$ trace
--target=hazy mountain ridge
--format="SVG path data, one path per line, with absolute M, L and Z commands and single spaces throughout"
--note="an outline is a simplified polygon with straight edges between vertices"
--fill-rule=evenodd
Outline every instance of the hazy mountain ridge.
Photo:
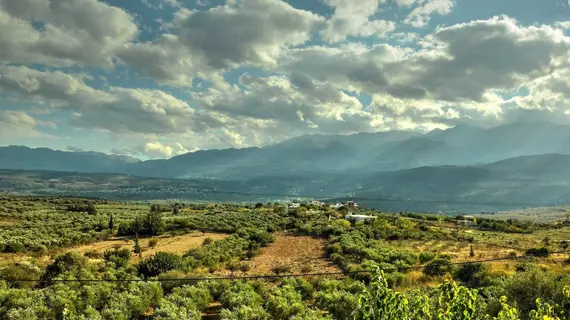
M 269 176 L 309 175 L 314 177 L 322 175 L 370 175 L 370 173 L 415 168 L 423 166 L 470 165 L 494 162 L 515 157 L 555 153 L 560 154 L 570 154 L 570 126 L 565 126 L 539 122 L 535 123 L 514 123 L 486 129 L 462 125 L 445 130 L 435 130 L 425 134 L 403 131 L 395 131 L 346 135 L 306 135 L 269 146 L 238 149 L 204 150 L 164 159 L 141 161 L 132 158 L 100 153 L 55 151 L 45 148 L 33 149 L 13 146 L 0 148 L 0 168 L 10 169 L 121 173 L 142 176 L 171 178 L 202 177 L 235 180 Z
M 398 202 L 390 207 L 395 210 L 403 210 L 404 202 L 422 202 L 418 209 L 429 211 L 438 211 L 442 203 L 466 204 L 473 203 L 488 204 L 485 210 L 496 210 L 526 206 L 546 206 L 555 204 L 570 203 L 570 155 L 548 154 L 544 155 L 519 157 L 482 165 L 458 166 L 428 166 L 385 172 L 355 174 L 347 173 L 335 175 L 321 174 L 270 175 L 243 179 L 224 180 L 147 178 L 128 175 L 10 170 L 0 170 L 0 188 L 36 192 L 64 191 L 72 194 L 79 192 L 91 192 L 105 197 L 127 199 L 151 199 L 161 197 L 224 201 L 245 201 L 241 194 L 256 193 L 267 197 L 260 196 L 254 199 L 283 199 L 286 195 L 325 198 L 348 196 L 369 201 L 384 201 L 392 199 Z
M 75 152 L 67 151 L 54 150 L 47 148 L 31 148 L 23 146 L 8 146 L 6 147 L 0 147 L 0 168 L 7 169 L 42 170 L 69 171 L 90 172 L 90 173 L 101 172 L 118 173 L 123 171 L 125 167 L 140 162 L 140 160 L 132 157 L 120 155 L 109 155 L 104 153 L 88 151 Z

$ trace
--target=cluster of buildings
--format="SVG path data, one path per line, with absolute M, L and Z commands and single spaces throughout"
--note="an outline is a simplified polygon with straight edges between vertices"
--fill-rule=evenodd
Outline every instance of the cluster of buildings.
M 342 207 L 353 208 L 358 208 L 359 206 L 356 202 L 352 201 L 348 201 L 344 203 L 334 203 L 328 204 L 324 202 L 317 200 L 310 200 L 312 201 L 298 202 L 286 202 L 287 207 L 290 208 L 296 208 L 300 207 L 303 203 L 320 207 L 327 206 L 334 209 L 338 209 Z

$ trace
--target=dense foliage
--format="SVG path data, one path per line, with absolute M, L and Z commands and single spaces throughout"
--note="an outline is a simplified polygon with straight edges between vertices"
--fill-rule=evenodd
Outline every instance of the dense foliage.
M 386 215 L 364 209 L 362 213 L 376 216 L 371 222 L 350 222 L 343 219 L 347 209 L 334 210 L 324 206 L 305 205 L 290 210 L 279 204 L 232 205 L 150 204 L 109 203 L 103 200 L 84 199 L 6 197 L 0 199 L 0 248 L 5 252 L 25 252 L 42 258 L 0 263 L 0 319 L 164 319 L 199 319 L 217 303 L 222 306 L 216 313 L 223 319 L 306 319 L 355 319 L 486 319 L 509 320 L 570 319 L 570 276 L 559 270 L 546 270 L 540 262 L 552 252 L 553 242 L 548 239 L 535 247 L 520 248 L 521 253 L 540 257 L 513 266 L 513 273 L 500 273 L 483 263 L 452 264 L 454 257 L 428 248 L 415 250 L 401 245 L 410 242 L 444 241 L 461 243 L 472 251 L 478 240 L 469 230 L 453 227 L 458 219 L 416 214 Z M 340 278 L 326 277 L 286 278 L 293 270 L 290 265 L 277 265 L 271 270 L 285 278 L 250 281 L 233 279 L 236 272 L 245 274 L 251 266 L 251 260 L 275 240 L 274 232 L 282 230 L 318 237 L 326 244 L 324 254 L 338 267 L 350 274 Z M 89 251 L 84 254 L 56 251 L 62 248 L 116 236 L 167 236 L 200 231 L 212 231 L 229 233 L 218 240 L 208 239 L 198 246 L 183 253 L 158 252 L 150 254 L 135 255 L 133 249 L 120 247 L 102 252 Z M 493 237 L 522 232 L 525 237 L 529 231 L 524 223 L 484 220 L 483 229 Z M 181 278 L 229 275 L 230 280 L 197 281 Z M 148 243 L 159 247 L 164 238 L 150 238 Z M 62 282 L 62 280 L 84 280 L 88 282 Z

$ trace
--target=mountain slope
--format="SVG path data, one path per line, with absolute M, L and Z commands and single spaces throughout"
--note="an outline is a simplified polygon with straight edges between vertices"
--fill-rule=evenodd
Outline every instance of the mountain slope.
M 112 155 L 96 152 L 77 152 L 59 151 L 46 148 L 30 148 L 23 146 L 9 146 L 7 147 L 0 147 L 0 168 L 9 169 L 43 170 L 66 171 L 93 172 L 108 172 L 112 173 L 124 171 L 127 166 L 135 164 L 141 160 L 125 156 Z
M 375 174 L 361 180 L 361 184 L 358 189 L 352 190 L 356 196 L 365 197 L 375 197 L 389 194 L 400 198 L 418 200 L 456 201 L 490 203 L 503 203 L 545 205 L 550 205 L 556 203 L 570 203 L 570 155 L 546 154 L 513 158 L 487 164 L 474 166 L 450 166 L 422 167 Z
M 416 210 L 431 210 L 439 207 L 438 203 L 477 203 L 486 204 L 486 210 L 495 210 L 520 207 L 524 205 L 545 206 L 561 203 L 570 203 L 570 155 L 548 154 L 546 155 L 519 157 L 482 165 L 464 166 L 426 166 L 396 171 L 358 174 L 266 175 L 252 178 L 231 180 L 147 178 L 115 174 L 106 174 L 0 170 L 0 188 L 11 190 L 24 190 L 30 192 L 48 192 L 56 190 L 73 194 L 80 192 L 115 198 L 155 199 L 160 197 L 207 200 L 212 197 L 220 201 L 247 201 L 247 194 L 257 193 L 263 201 L 282 198 L 286 195 L 311 196 L 321 198 L 342 197 L 350 194 L 356 199 L 365 199 L 379 202 L 391 199 L 399 201 L 392 209 L 407 208 L 404 203 L 422 203 Z
M 486 129 L 462 125 L 445 130 L 435 130 L 424 135 L 416 132 L 396 131 L 347 135 L 306 135 L 269 146 L 238 149 L 204 150 L 181 155 L 168 159 L 140 161 L 131 158 L 91 152 L 70 152 L 56 151 L 44 148 L 33 149 L 13 146 L 0 148 L 0 168 L 32 170 L 48 170 L 121 173 L 151 177 L 182 178 L 193 177 L 237 180 L 269 176 L 304 176 L 316 178 L 322 175 L 368 175 L 372 172 L 390 171 L 428 166 L 453 165 L 473 165 L 493 162 L 509 158 L 550 153 L 570 154 L 570 127 L 541 122 L 537 123 L 515 123 Z

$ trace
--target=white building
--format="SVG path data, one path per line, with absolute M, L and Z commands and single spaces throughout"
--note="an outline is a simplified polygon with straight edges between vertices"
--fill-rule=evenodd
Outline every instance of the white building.
M 355 215 L 351 213 L 350 213 L 345 216 L 345 220 L 357 222 L 358 221 L 368 221 L 372 220 L 377 219 L 377 216 L 359 215 Z
M 300 207 L 300 203 L 292 202 L 293 203 L 288 203 L 286 204 L 288 208 L 298 208 Z
M 312 200 L 310 203 L 313 205 L 320 206 L 324 204 L 324 203 L 318 200 Z

